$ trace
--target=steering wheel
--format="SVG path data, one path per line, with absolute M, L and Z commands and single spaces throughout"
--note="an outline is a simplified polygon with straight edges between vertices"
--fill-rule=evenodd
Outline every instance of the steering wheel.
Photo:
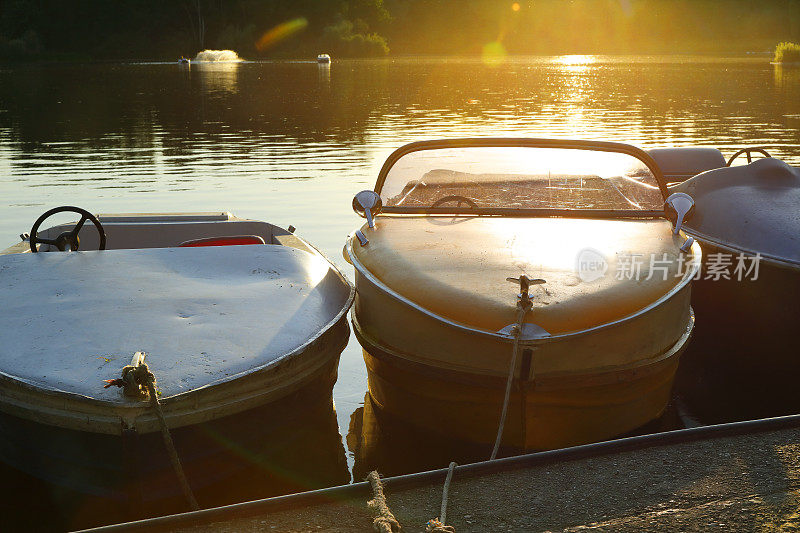
M 466 197 L 459 195 L 449 195 L 440 198 L 433 203 L 429 208 L 434 208 L 438 207 L 443 204 L 449 202 L 457 202 L 456 207 L 459 207 L 463 204 L 465 204 L 471 208 L 478 208 L 477 204 L 472 200 Z
M 98 250 L 104 250 L 106 245 L 106 235 L 102 225 L 96 217 L 84 209 L 72 206 L 61 206 L 49 210 L 40 216 L 33 225 L 30 234 L 29 241 L 31 252 L 38 253 L 37 244 L 42 243 L 55 246 L 61 251 L 71 250 L 76 252 L 79 248 L 80 242 L 78 234 L 87 220 L 91 220 L 98 231 L 100 239 Z M 62 212 L 73 212 L 81 215 L 80 220 L 71 231 L 62 233 L 55 239 L 46 239 L 38 237 L 37 233 L 40 226 L 46 219 L 55 214 Z
M 748 164 L 752 162 L 752 153 L 759 153 L 766 157 L 772 157 L 765 149 L 758 147 L 748 147 L 740 150 L 733 154 L 729 160 L 727 161 L 726 166 L 730 167 L 734 160 L 739 156 L 745 154 L 747 157 Z

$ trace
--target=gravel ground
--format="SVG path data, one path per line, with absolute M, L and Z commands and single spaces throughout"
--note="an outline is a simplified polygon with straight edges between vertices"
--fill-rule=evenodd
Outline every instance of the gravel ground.
M 447 514 L 449 523 L 459 532 L 546 531 L 711 531 L 800 530 L 800 428 L 759 434 L 712 439 L 529 468 L 476 477 L 454 476 Z M 217 532 L 315 532 L 346 533 L 371 531 L 372 516 L 362 498 L 183 529 L 186 533 Z M 441 499 L 441 485 L 397 491 L 386 489 L 387 503 L 406 532 L 422 532 L 428 519 L 438 516 Z

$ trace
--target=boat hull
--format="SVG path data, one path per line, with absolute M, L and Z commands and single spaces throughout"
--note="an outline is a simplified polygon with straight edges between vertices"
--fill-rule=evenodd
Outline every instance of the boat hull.
M 690 338 L 694 320 L 691 316 L 685 334 L 665 353 L 653 358 L 652 364 L 631 369 L 622 369 L 588 374 L 538 378 L 523 372 L 517 373 L 512 388 L 502 443 L 504 447 L 519 450 L 547 450 L 605 440 L 631 431 L 659 417 L 667 406 L 679 359 Z M 495 439 L 503 403 L 506 382 L 505 378 L 443 368 L 414 362 L 412 357 L 380 345 L 366 337 L 354 320 L 356 333 L 362 345 L 368 372 L 369 392 L 378 408 L 417 426 L 464 441 L 491 445 Z M 530 353 L 523 350 L 522 367 L 530 364 Z
M 294 357 L 311 357 L 317 361 L 316 369 L 305 373 L 302 383 L 290 381 L 284 389 L 273 391 L 270 401 L 238 413 L 172 429 L 171 434 L 189 482 L 201 506 L 218 505 L 345 482 L 349 477 L 331 399 L 332 387 L 336 380 L 339 357 L 350 335 L 346 317 L 342 318 L 308 349 L 320 352 L 315 354 L 299 353 Z M 186 504 L 159 432 L 143 433 L 125 431 L 118 435 L 64 428 L 0 412 L 0 460 L 10 467 L 47 483 L 69 503 L 68 508 L 81 510 L 81 517 L 67 517 L 60 523 L 84 527 L 93 522 L 91 516 L 99 516 L 98 524 L 112 521 L 110 513 L 127 513 L 123 518 L 150 516 L 186 510 Z
M 693 283 L 692 304 L 700 323 L 687 361 L 686 375 L 691 389 L 701 395 L 725 395 L 726 401 L 712 403 L 725 405 L 724 413 L 709 414 L 712 419 L 729 420 L 794 413 L 800 408 L 800 400 L 796 393 L 796 385 L 800 376 L 800 338 L 797 334 L 797 297 L 800 293 L 800 268 L 762 258 L 757 279 L 698 280 Z M 720 253 L 737 256 L 738 251 L 717 246 L 708 242 L 701 242 L 705 257 Z
M 631 431 L 657 418 L 666 408 L 679 360 L 694 327 L 690 281 L 698 270 L 701 251 L 696 245 L 685 255 L 676 247 L 686 238 L 674 234 L 666 220 L 602 221 L 575 219 L 516 219 L 466 218 L 453 221 L 413 218 L 379 220 L 375 229 L 361 228 L 370 241 L 365 245 L 351 239 L 346 250 L 355 269 L 357 292 L 352 313 L 354 328 L 365 352 L 370 394 L 379 409 L 416 425 L 468 442 L 491 444 L 496 438 L 509 375 L 514 381 L 501 445 L 518 450 L 550 449 L 603 440 Z M 597 279 L 581 279 L 576 275 L 574 259 L 586 251 L 581 242 L 604 243 L 599 252 L 610 272 L 625 250 L 682 260 L 688 268 L 659 279 L 646 273 L 637 280 L 604 273 Z M 517 342 L 510 333 L 517 306 L 505 276 L 522 266 L 549 281 L 538 287 L 521 338 Z M 510 368 L 515 341 L 520 345 L 514 368 Z M 547 242 L 519 244 L 532 235 Z

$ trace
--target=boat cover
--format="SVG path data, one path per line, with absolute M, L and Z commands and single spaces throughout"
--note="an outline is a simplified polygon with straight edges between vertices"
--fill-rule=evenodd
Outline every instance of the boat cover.
M 702 173 L 687 181 L 671 188 L 673 192 L 685 192 L 695 200 L 694 212 L 684 226 L 686 230 L 703 240 L 745 252 L 758 253 L 767 258 L 800 265 L 800 171 L 775 158 L 764 158 L 747 165 L 722 168 Z
M 518 286 L 506 280 L 524 274 L 531 278 L 543 278 L 547 283 L 530 287 L 533 306 L 531 321 L 553 335 L 583 330 L 621 319 L 654 303 L 682 281 L 680 248 L 684 238 L 672 235 L 672 225 L 665 219 L 608 220 L 549 218 L 441 217 L 383 217 L 377 218 L 375 230 L 364 230 L 370 242 L 365 246 L 355 245 L 353 252 L 366 269 L 391 289 L 417 305 L 456 322 L 488 331 L 497 331 L 515 322 Z M 581 260 L 607 262 L 607 270 L 601 278 L 580 277 L 577 262 Z
M 273 363 L 305 344 L 338 319 L 348 304 L 349 287 L 324 258 L 284 245 L 170 248 L 0 255 L 0 298 L 4 308 L 0 318 L 0 372 L 43 389 L 63 391 L 115 403 L 128 402 L 117 388 L 103 389 L 103 380 L 117 378 L 136 350 L 147 352 L 146 362 L 157 377 L 157 385 L 164 398 L 237 376 Z

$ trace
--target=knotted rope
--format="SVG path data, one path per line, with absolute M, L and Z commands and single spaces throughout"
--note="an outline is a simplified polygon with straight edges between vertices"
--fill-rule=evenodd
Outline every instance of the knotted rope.
M 155 376 L 149 370 L 146 364 L 142 363 L 136 366 L 127 365 L 122 369 L 120 378 L 108 380 L 105 380 L 104 388 L 108 388 L 112 386 L 123 388 L 123 394 L 128 397 L 140 399 L 146 398 L 148 394 L 145 384 L 150 381 L 155 381 Z
M 122 369 L 121 377 L 113 380 L 105 380 L 104 388 L 115 386 L 123 388 L 123 394 L 130 397 L 141 399 L 149 396 L 150 405 L 154 408 L 160 424 L 161 433 L 172 465 L 186 500 L 192 510 L 198 510 L 199 506 L 186 478 L 159 401 L 155 387 L 155 377 L 146 364 L 141 360 L 136 366 L 128 365 Z
M 371 485 L 373 492 L 373 499 L 368 502 L 368 507 L 376 511 L 378 515 L 373 519 L 373 528 L 380 533 L 395 533 L 401 531 L 401 526 L 387 506 L 382 484 L 378 472 L 373 470 L 368 474 L 367 478 Z

